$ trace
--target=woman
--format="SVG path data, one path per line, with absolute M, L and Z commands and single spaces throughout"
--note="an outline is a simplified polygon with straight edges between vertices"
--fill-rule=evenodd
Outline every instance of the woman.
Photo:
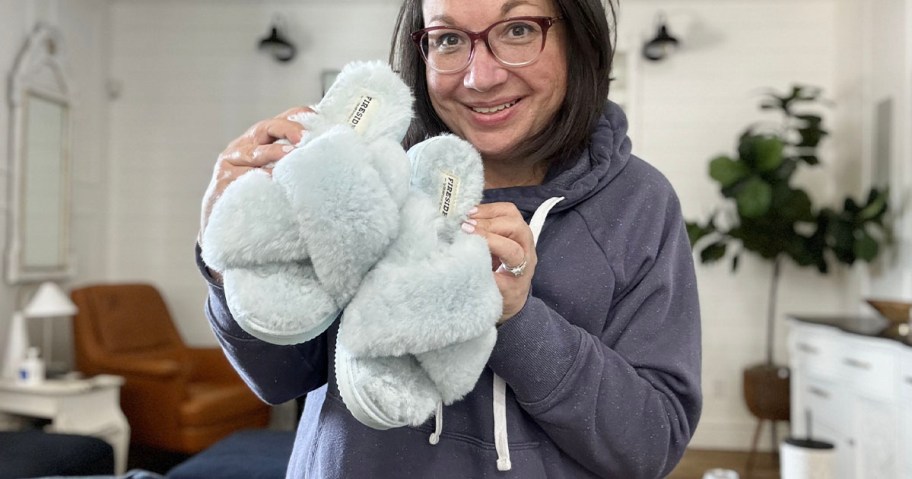
M 649 478 L 666 476 L 679 460 L 696 427 L 701 408 L 699 309 L 691 254 L 677 198 L 664 176 L 631 153 L 624 114 L 606 99 L 613 47 L 606 12 L 598 0 L 406 0 L 401 9 L 391 57 L 395 67 L 416 93 L 416 116 L 404 146 L 442 132 L 451 132 L 471 142 L 482 155 L 485 169 L 485 201 L 462 227 L 487 239 L 492 257 L 507 266 L 492 272 L 505 301 L 497 341 L 486 369 L 472 394 L 444 410 L 447 421 L 437 445 L 427 443 L 433 424 L 379 431 L 362 426 L 344 409 L 331 369 L 336 328 L 298 346 L 276 346 L 253 339 L 233 322 L 216 277 L 200 264 L 211 285 L 207 312 L 220 343 L 248 383 L 266 402 L 279 403 L 310 392 L 289 466 L 288 477 L 468 477 L 569 478 L 590 477 Z M 245 171 L 280 159 L 286 151 L 275 139 L 301 140 L 300 125 L 285 119 L 293 110 L 255 125 L 222 153 L 203 203 L 203 228 L 212 205 L 225 185 Z M 537 244 L 526 221 L 549 198 L 561 198 L 550 210 Z M 505 395 L 500 418 L 491 403 L 499 382 Z

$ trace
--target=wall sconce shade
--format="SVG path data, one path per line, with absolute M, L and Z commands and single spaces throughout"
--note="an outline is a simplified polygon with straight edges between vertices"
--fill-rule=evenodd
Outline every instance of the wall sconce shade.
M 660 12 L 657 16 L 657 23 L 658 27 L 655 37 L 644 44 L 642 52 L 645 59 L 652 61 L 659 61 L 663 59 L 676 49 L 680 43 L 678 39 L 671 35 L 668 31 L 664 14 Z
M 278 62 L 290 62 L 296 55 L 297 48 L 281 33 L 277 20 L 272 23 L 270 34 L 259 41 L 258 49 L 266 52 L 273 56 Z

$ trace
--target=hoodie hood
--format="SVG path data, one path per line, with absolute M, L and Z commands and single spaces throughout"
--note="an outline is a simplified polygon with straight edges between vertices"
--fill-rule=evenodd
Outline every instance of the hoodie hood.
M 627 135 L 628 125 L 626 116 L 619 106 L 609 101 L 592 132 L 590 143 L 574 162 L 569 163 L 569 167 L 557 172 L 550 172 L 542 185 L 490 189 L 484 191 L 484 203 L 499 202 L 513 202 L 527 218 L 544 201 L 552 197 L 565 197 L 552 211 L 557 212 L 571 208 L 595 194 L 611 182 L 627 165 L 631 150 L 631 141 Z

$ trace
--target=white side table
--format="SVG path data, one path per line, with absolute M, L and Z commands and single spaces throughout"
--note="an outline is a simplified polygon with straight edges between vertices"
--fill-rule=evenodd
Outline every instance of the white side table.
M 37 385 L 25 385 L 7 381 L 0 381 L 0 413 L 14 414 L 33 417 L 46 418 L 52 421 L 46 429 L 51 432 L 84 434 L 101 438 L 113 446 L 115 458 L 115 474 L 124 474 L 126 467 L 130 430 L 129 425 L 119 406 L 120 387 L 123 383 L 123 377 L 110 375 L 99 375 L 88 379 L 49 380 Z

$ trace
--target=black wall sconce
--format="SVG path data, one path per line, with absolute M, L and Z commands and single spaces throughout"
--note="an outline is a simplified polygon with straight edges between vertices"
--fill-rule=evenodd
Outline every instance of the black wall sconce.
M 297 51 L 296 46 L 288 40 L 282 32 L 281 23 L 281 18 L 277 17 L 272 22 L 270 34 L 259 41 L 258 45 L 258 49 L 269 54 L 278 61 L 283 63 L 291 61 L 296 55 Z
M 645 59 L 652 61 L 659 61 L 665 58 L 675 50 L 680 43 L 678 39 L 671 35 L 668 30 L 664 13 L 660 12 L 656 16 L 657 32 L 655 37 L 645 43 L 642 52 Z

